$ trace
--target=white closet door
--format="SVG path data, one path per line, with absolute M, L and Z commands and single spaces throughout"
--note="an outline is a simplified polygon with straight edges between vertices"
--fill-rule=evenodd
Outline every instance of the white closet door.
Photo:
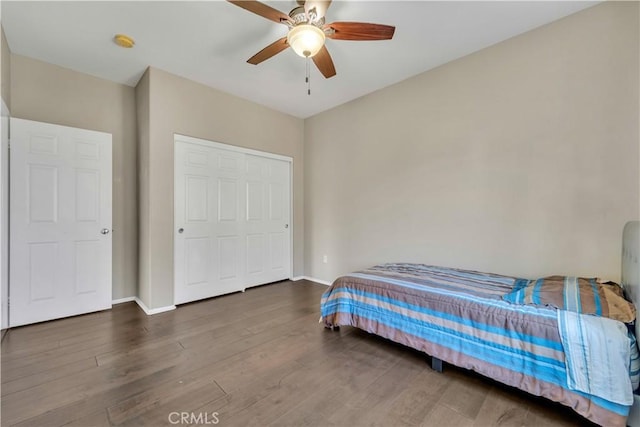
M 10 327 L 111 308 L 112 295 L 112 209 L 112 143 L 110 134 L 11 118 L 10 153 Z
M 247 206 L 246 213 L 247 226 L 246 245 L 246 262 L 247 287 L 281 280 L 289 277 L 290 257 L 290 189 L 289 162 L 252 155 L 246 155 L 247 170 L 246 191 Z
M 213 181 L 214 164 L 217 160 L 212 150 L 202 147 L 176 143 L 175 152 L 175 183 L 174 196 L 176 229 L 174 233 L 175 273 L 176 281 L 181 284 L 175 287 L 175 293 L 174 298 L 176 303 L 182 303 L 205 297 L 209 292 L 210 284 L 212 280 L 210 264 L 214 257 L 212 238 L 210 234 L 211 224 L 215 219 L 215 202 L 216 196 Z
M 190 142 L 176 139 L 175 152 L 175 188 L 174 192 L 175 214 L 174 253 L 175 265 L 175 303 L 178 304 L 242 290 L 248 287 L 285 279 L 290 276 L 290 162 L 239 151 L 220 144 L 201 142 Z
M 244 288 L 242 281 L 242 263 L 241 238 L 243 222 L 241 221 L 242 199 L 241 155 L 201 145 L 177 142 L 175 153 L 175 189 L 174 194 L 176 230 L 174 234 L 176 286 L 174 300 L 178 304 L 236 291 Z
M 243 195 L 244 182 L 243 165 L 243 154 L 226 150 L 212 149 L 217 159 L 216 166 L 213 173 L 215 190 L 214 208 L 216 213 L 215 220 L 211 225 L 210 234 L 213 238 L 215 256 L 211 263 L 213 283 L 213 295 L 219 295 L 240 290 L 245 288 L 243 269 L 245 251 L 242 243 L 245 232 L 245 223 L 242 218 L 245 202 Z

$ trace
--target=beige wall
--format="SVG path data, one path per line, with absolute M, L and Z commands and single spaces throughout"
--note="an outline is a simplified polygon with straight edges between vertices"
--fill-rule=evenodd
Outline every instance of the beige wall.
M 228 144 L 289 156 L 293 158 L 293 241 L 294 275 L 302 275 L 303 263 L 303 121 L 301 120 L 151 67 L 147 72 L 149 80 L 149 121 L 150 125 L 148 163 L 148 182 L 142 181 L 142 187 L 149 185 L 148 197 L 143 189 L 141 204 L 148 204 L 149 213 L 141 217 L 141 222 L 148 221 L 148 235 L 141 240 L 141 259 L 147 264 L 140 267 L 149 273 L 141 275 L 140 289 L 149 289 L 149 295 L 140 294 L 144 303 L 151 308 L 173 305 L 173 175 L 174 133 L 186 135 Z M 147 171 L 141 171 L 141 176 L 146 176 Z
M 384 262 L 419 262 L 531 277 L 555 273 L 620 279 L 621 232 L 626 221 L 640 218 L 639 209 L 638 2 L 601 4 L 306 120 L 305 128 L 305 274 L 329 281 L 349 271 Z M 328 264 L 322 264 L 322 255 L 328 255 Z
M 135 92 L 133 88 L 18 55 L 11 55 L 11 113 L 14 117 L 112 133 L 113 139 L 113 294 L 114 299 L 137 295 L 137 216 Z
M 6 106 L 10 109 L 11 99 L 10 87 L 11 83 L 11 52 L 5 36 L 4 29 L 0 26 L 0 39 L 1 46 L 0 67 L 1 71 L 0 82 L 1 94 L 2 98 L 5 102 Z
M 149 179 L 150 157 L 150 86 L 149 69 L 147 69 L 135 88 L 137 127 L 137 172 L 139 221 L 138 226 L 138 251 L 139 255 L 138 260 L 138 296 L 148 303 L 151 299 L 150 268 L 150 253 L 149 226 L 151 213 L 149 199 L 150 186 Z

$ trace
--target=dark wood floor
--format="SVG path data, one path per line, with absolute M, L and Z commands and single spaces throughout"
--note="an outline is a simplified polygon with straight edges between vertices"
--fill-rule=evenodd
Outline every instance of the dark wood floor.
M 179 421 L 183 411 L 195 423 L 224 426 L 266 425 L 289 426 L 345 426 L 368 425 L 391 426 L 504 426 L 585 425 L 586 421 L 568 409 L 503 386 L 473 374 L 447 365 L 442 375 L 429 369 L 428 356 L 346 326 L 338 332 L 327 331 L 318 323 L 320 295 L 327 287 L 303 281 L 294 283 L 287 281 L 180 307 L 174 311 L 147 317 L 134 303 L 121 304 L 108 311 L 13 329 L 2 342 L 1 379 L 1 424 L 25 426 L 164 426 Z

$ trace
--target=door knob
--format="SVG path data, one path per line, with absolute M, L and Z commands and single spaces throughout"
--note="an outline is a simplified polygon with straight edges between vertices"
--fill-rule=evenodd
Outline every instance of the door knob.
M 106 228 L 103 228 L 100 232 L 102 233 L 100 234 L 107 235 L 110 231 L 110 230 Z
M 183 228 L 179 228 L 178 231 L 178 233 L 183 233 L 184 231 L 184 229 Z
M 285 228 L 288 228 L 289 226 L 289 224 L 285 224 Z

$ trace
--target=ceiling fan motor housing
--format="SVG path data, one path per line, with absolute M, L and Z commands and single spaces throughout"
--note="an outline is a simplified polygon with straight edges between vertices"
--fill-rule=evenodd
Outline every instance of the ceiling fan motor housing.
M 318 18 L 315 7 L 307 12 L 303 6 L 298 6 L 293 9 L 289 12 L 289 16 L 291 19 L 293 26 L 301 24 L 309 24 L 317 26 L 320 28 L 324 25 L 325 21 L 324 16 Z
M 294 24 L 295 25 L 296 25 L 307 22 L 307 18 L 305 10 L 303 6 L 298 6 L 293 9 L 289 12 L 289 16 L 292 20 Z

